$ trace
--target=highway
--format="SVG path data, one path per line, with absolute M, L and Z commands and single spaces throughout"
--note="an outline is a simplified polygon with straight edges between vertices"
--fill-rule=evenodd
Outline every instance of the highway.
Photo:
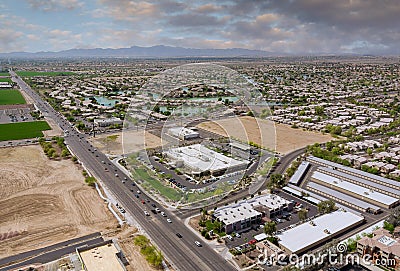
M 182 221 L 176 217 L 170 212 L 156 203 L 158 208 L 166 213 L 173 223 L 167 223 L 166 218 L 158 214 L 145 215 L 143 210 L 150 210 L 150 203 L 142 204 L 141 201 L 145 195 L 144 191 L 133 185 L 133 181 L 112 163 L 105 155 L 94 148 L 87 140 L 84 134 L 79 133 L 61 114 L 57 112 L 12 71 L 10 71 L 11 76 L 23 91 L 33 99 L 37 107 L 43 112 L 45 116 L 52 118 L 60 127 L 65 133 L 65 142 L 79 160 L 96 178 L 100 179 L 105 186 L 113 195 L 118 202 L 137 222 L 145 231 L 160 249 L 173 266 L 178 270 L 237 270 L 234 266 L 223 258 L 215 251 L 203 242 L 200 238 L 184 225 Z M 139 200 L 134 196 L 137 190 L 141 190 Z M 195 245 L 195 241 L 200 241 L 203 245 L 199 247 Z M 177 237 L 175 233 L 180 233 L 183 237 L 181 238 Z

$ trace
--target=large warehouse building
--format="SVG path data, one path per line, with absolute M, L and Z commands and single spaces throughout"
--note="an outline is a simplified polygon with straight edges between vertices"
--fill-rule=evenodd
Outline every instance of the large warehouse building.
M 212 150 L 201 144 L 195 144 L 193 145 L 169 149 L 163 153 L 166 157 L 174 162 L 177 167 L 184 167 L 188 174 L 199 176 L 211 174 L 211 175 L 216 176 L 220 175 L 226 172 L 233 172 L 246 169 L 249 162 L 246 160 L 239 160 L 231 158 Z
M 395 198 L 372 189 L 367 188 L 335 177 L 318 171 L 316 171 L 311 175 L 311 180 L 322 185 L 327 187 L 344 193 L 355 197 L 359 199 L 384 208 L 391 208 L 399 204 L 399 199 Z
M 277 235 L 279 239 L 279 246 L 289 254 L 301 254 L 328 241 L 333 239 L 337 236 L 346 231 L 364 222 L 363 217 L 353 213 L 339 210 L 331 213 L 320 216 L 310 221 L 283 232 Z

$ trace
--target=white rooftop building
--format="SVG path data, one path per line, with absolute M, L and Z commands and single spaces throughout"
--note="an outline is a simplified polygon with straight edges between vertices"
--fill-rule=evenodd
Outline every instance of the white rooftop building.
M 221 207 L 216 209 L 213 215 L 214 218 L 222 222 L 224 225 L 226 233 L 243 230 L 248 228 L 257 223 L 261 222 L 261 217 L 271 217 L 283 211 L 289 211 L 293 208 L 293 203 L 285 199 L 273 194 L 266 194 L 247 200 L 242 201 L 236 204 Z
M 339 210 L 331 213 L 320 216 L 308 222 L 301 224 L 278 235 L 280 247 L 288 253 L 300 254 L 317 246 L 324 242 L 332 239 L 341 233 L 360 224 L 364 221 L 363 217 L 353 213 Z
M 227 171 L 232 172 L 242 170 L 247 168 L 249 161 L 245 160 L 239 160 L 232 158 L 226 156 L 222 154 L 212 150 L 203 145 L 199 144 L 195 144 L 193 145 L 169 149 L 163 153 L 170 159 L 174 161 L 177 166 L 180 164 L 191 172 L 187 172 L 193 175 L 204 175 L 208 171 L 213 175 L 219 175 Z
M 168 129 L 168 134 L 180 139 L 181 140 L 187 140 L 197 138 L 200 136 L 199 133 L 191 129 L 184 127 L 174 127 Z
M 311 180 L 312 180 L 323 185 L 356 197 L 360 199 L 377 205 L 386 208 L 390 208 L 398 204 L 399 200 L 395 198 L 376 191 L 378 189 L 372 189 L 360 186 L 326 174 L 317 171 L 311 176 Z

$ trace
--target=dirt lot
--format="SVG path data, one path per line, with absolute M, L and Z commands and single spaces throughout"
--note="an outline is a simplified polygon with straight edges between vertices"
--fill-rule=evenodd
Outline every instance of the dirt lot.
M 95 138 L 91 137 L 90 142 L 97 148 L 103 152 L 107 154 L 116 155 L 120 155 L 124 153 L 131 153 L 139 151 L 145 148 L 154 148 L 162 145 L 162 141 L 160 137 L 143 130 L 141 131 L 125 131 L 122 137 L 122 133 L 106 134 L 101 134 L 96 136 Z
M 137 230 L 131 227 L 124 226 L 121 232 L 115 237 L 118 237 L 118 242 L 127 258 L 130 264 L 126 267 L 128 271 L 138 271 L 136 270 L 145 271 L 153 271 L 157 270 L 149 265 L 140 252 L 140 247 L 134 245 L 134 241 L 133 240 L 136 233 L 137 235 Z
M 238 118 L 231 118 L 215 121 L 217 122 L 204 122 L 199 124 L 198 127 L 224 136 L 230 136 L 245 141 L 251 141 L 263 146 L 271 150 L 275 150 L 280 153 L 285 154 L 290 152 L 293 150 L 318 142 L 320 143 L 329 141 L 334 138 L 329 135 L 324 135 L 320 133 L 291 128 L 290 126 L 282 124 L 275 124 L 270 121 L 262 120 L 250 117 L 242 117 Z
M 53 119 L 49 118 L 45 118 L 45 119 L 51 128 L 51 130 L 43 131 L 43 133 L 45 137 L 62 136 L 63 134 L 63 132 L 61 128 L 57 125 Z
M 82 170 L 70 160 L 55 161 L 48 159 L 38 145 L 13 148 L 0 148 L 0 237 L 1 241 L 0 252 L 0 258 L 26 251 L 46 246 L 80 236 L 98 231 L 105 231 L 116 227 L 116 220 L 107 209 L 105 203 L 101 200 L 96 191 L 85 184 L 82 174 Z

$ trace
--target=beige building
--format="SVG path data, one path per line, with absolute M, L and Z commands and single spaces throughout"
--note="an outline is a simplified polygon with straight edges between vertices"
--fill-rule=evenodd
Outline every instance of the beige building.
M 376 264 L 381 263 L 385 263 L 385 265 L 396 269 L 400 268 L 400 238 L 396 238 L 386 230 L 381 228 L 373 232 L 373 237 L 371 238 L 367 236 L 364 237 L 357 242 L 357 253 L 362 256 L 367 255 L 371 255 L 371 261 Z

